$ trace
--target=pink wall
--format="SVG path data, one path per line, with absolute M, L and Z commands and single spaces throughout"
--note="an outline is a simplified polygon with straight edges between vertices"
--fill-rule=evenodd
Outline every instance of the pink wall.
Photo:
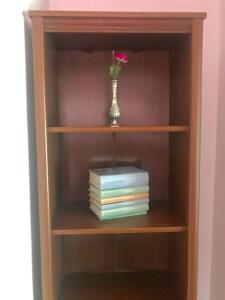
M 121 1 L 103 0 L 50 0 L 50 9 L 69 10 L 80 10 L 133 11 L 206 11 L 208 16 L 205 22 L 204 31 L 203 79 L 202 119 L 201 140 L 201 159 L 200 190 L 200 216 L 199 239 L 199 265 L 198 300 L 210 300 L 210 282 L 212 249 L 213 223 L 214 182 L 215 176 L 216 140 L 217 116 L 218 88 L 219 70 L 220 26 L 220 0 L 153 0 L 125 0 Z M 216 300 L 220 300 L 222 298 L 213 298 Z
M 225 215 L 224 217 L 225 209 L 225 181 L 224 183 L 225 176 L 225 42 L 224 38 L 225 34 L 225 4 L 224 0 L 221 0 L 221 44 L 220 67 L 220 71 L 218 111 L 217 144 L 216 160 L 215 193 L 214 216 L 214 223 L 213 246 L 212 266 L 211 281 L 212 281 L 211 288 L 211 300 L 219 300 L 225 299 Z
M 112 10 L 119 11 L 123 10 L 124 11 L 180 11 L 184 10 L 188 11 L 195 10 L 204 10 L 209 7 L 207 7 L 207 3 L 211 1 L 207 0 L 181 0 L 183 1 L 175 0 L 132 0 L 134 1 L 128 0 L 119 1 L 117 0 L 76 0 L 78 1 L 70 0 L 49 0 L 50 5 L 50 9 L 73 10 L 79 10 L 108 11 Z

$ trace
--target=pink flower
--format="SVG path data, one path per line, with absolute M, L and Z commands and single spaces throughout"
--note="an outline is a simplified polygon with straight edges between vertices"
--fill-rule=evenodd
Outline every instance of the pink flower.
M 117 52 L 115 54 L 115 59 L 121 62 L 126 63 L 128 62 L 128 56 L 126 54 Z

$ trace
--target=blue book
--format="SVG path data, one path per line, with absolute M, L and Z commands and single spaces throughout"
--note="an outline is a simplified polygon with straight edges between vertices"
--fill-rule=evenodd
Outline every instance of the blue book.
M 149 181 L 149 177 L 148 172 L 138 168 L 130 166 L 126 167 L 104 168 L 89 170 L 89 182 L 100 190 L 104 190 L 115 189 L 130 187 L 143 186 L 148 185 Z

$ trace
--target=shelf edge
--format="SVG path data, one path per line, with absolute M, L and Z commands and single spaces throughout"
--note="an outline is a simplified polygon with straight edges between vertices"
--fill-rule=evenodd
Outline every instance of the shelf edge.
M 63 236 L 70 235 L 95 235 L 116 234 L 126 234 L 147 233 L 173 233 L 186 232 L 188 227 L 184 226 L 172 226 L 168 228 L 162 227 L 142 228 L 139 229 L 135 228 L 127 228 L 97 229 L 52 229 L 52 231 L 51 231 L 53 235 L 65 235 Z
M 131 126 L 133 127 L 120 127 L 116 128 L 106 127 L 48 127 L 48 132 L 53 133 L 77 133 L 106 132 L 104 133 L 111 132 L 116 132 L 120 133 L 125 132 L 188 132 L 190 127 L 186 126 L 151 126 L 135 127 Z

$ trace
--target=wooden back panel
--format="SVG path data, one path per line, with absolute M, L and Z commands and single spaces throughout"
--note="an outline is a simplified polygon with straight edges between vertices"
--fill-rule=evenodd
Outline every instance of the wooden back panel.
M 132 235 L 123 235 L 89 236 L 65 237 L 64 242 L 64 273 L 83 272 L 114 272 L 137 271 L 164 271 L 168 270 L 168 246 L 169 238 L 167 234 L 143 234 L 141 235 L 136 234 Z
M 105 126 L 109 124 L 109 119 L 108 114 L 111 102 L 112 92 L 111 81 L 108 77 L 108 67 L 112 60 L 112 52 L 107 51 L 103 52 L 99 51 L 92 53 L 87 53 L 79 51 L 58 51 L 57 58 L 58 65 L 59 101 L 59 125 L 64 126 Z M 123 66 L 118 85 L 118 99 L 121 111 L 120 125 L 128 125 L 132 126 L 151 125 L 155 124 L 166 125 L 169 123 L 169 54 L 165 51 L 160 52 L 143 52 L 135 53 L 127 52 L 129 56 L 129 63 Z
M 61 137 L 61 191 L 62 201 L 87 201 L 88 197 L 88 182 L 89 178 L 88 169 L 102 167 L 106 167 L 122 165 L 134 165 L 143 168 L 149 172 L 150 176 L 150 195 L 151 200 L 157 200 L 168 201 L 168 195 L 169 153 L 168 151 L 169 141 L 168 134 L 140 133 L 124 133 L 114 135 L 109 133 L 103 134 L 83 133 L 81 134 L 66 134 Z
M 62 195 L 65 201 L 78 201 L 87 200 L 88 192 L 88 169 L 91 168 L 118 165 L 138 164 L 138 166 L 146 169 L 151 175 L 152 198 L 162 200 L 168 200 L 168 135 L 138 134 L 113 135 L 109 134 L 70 134 L 61 136 L 62 188 Z M 107 125 L 109 121 L 108 113 L 111 102 L 111 81 L 107 78 L 108 66 L 112 59 L 111 52 L 102 52 L 86 53 L 79 51 L 58 51 L 57 59 L 59 98 L 59 122 L 61 126 L 96 126 Z M 168 125 L 169 119 L 169 55 L 167 51 L 157 52 L 151 52 L 129 53 L 129 64 L 124 66 L 118 86 L 118 98 L 121 109 L 120 125 L 138 126 L 152 124 Z

